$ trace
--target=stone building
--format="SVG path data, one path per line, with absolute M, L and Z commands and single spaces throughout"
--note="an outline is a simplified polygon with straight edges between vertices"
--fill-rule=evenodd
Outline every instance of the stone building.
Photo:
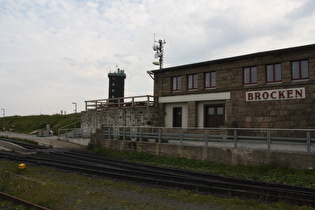
M 302 46 L 270 51 L 262 52 L 222 59 L 173 67 L 150 71 L 154 76 L 154 96 L 158 101 L 157 105 L 160 112 L 161 126 L 170 127 L 196 127 L 200 128 L 215 127 L 292 128 L 315 128 L 315 44 L 311 45 Z

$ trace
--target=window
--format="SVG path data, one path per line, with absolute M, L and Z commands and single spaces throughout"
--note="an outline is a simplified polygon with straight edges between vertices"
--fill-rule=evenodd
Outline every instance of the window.
M 303 60 L 301 61 L 296 61 L 292 62 L 292 80 L 296 80 L 307 79 L 309 78 L 308 64 L 308 60 Z
M 196 74 L 190 74 L 192 75 L 188 75 L 188 90 L 194 90 L 198 88 L 198 75 Z
M 205 73 L 205 88 L 212 88 L 216 87 L 216 72 L 207 72 L 209 73 Z
M 181 89 L 181 76 L 175 76 L 177 77 L 172 77 L 172 91 L 180 91 Z
M 248 67 L 244 68 L 244 85 L 253 84 L 257 84 L 257 67 Z
M 282 78 L 281 80 L 281 64 L 270 64 L 272 65 L 267 65 L 266 69 L 267 71 L 267 81 L 268 83 L 275 82 L 281 82 Z

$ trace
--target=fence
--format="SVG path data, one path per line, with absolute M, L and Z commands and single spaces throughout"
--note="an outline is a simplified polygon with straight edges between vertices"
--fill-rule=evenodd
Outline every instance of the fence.
M 80 128 L 67 128 L 63 129 L 59 129 L 58 132 L 58 139 L 78 138 L 89 138 L 92 132 L 95 132 L 95 130 L 93 131 L 92 129 L 88 130 L 84 130 Z
M 155 100 L 155 96 L 146 95 L 145 96 L 127 97 L 118 98 L 110 99 L 105 99 L 95 100 L 85 101 L 85 110 L 101 109 L 117 107 L 125 108 L 144 107 L 150 107 L 154 106 Z
M 315 129 L 281 129 L 259 128 L 211 128 L 207 129 L 187 128 L 176 128 L 154 127 L 103 127 L 101 131 L 104 137 L 108 139 L 143 141 L 149 141 L 159 143 L 164 143 L 186 145 L 213 146 L 223 147 L 242 148 L 265 150 L 271 151 L 274 150 L 279 150 L 299 152 L 306 152 L 308 153 L 315 152 Z

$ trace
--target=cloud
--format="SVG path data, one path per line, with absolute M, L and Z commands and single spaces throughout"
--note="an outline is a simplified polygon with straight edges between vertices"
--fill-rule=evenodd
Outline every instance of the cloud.
M 7 114 L 38 114 L 39 110 L 50 114 L 60 112 L 60 110 L 73 111 L 72 102 L 80 103 L 84 110 L 84 100 L 107 98 L 107 73 L 115 70 L 117 66 L 125 71 L 127 75 L 126 84 L 126 96 L 153 94 L 153 82 L 145 71 L 157 68 L 152 65 L 154 53 L 152 49 L 154 32 L 157 39 L 166 39 L 165 52 L 165 67 L 185 64 L 225 57 L 278 48 L 314 43 L 314 16 L 315 6 L 312 0 L 279 0 L 275 1 L 241 0 L 236 2 L 227 0 L 196 0 L 192 3 L 188 0 L 175 1 L 171 0 L 126 0 L 108 1 L 86 0 L 31 0 L 1 0 L 0 5 L 0 105 L 8 110 Z

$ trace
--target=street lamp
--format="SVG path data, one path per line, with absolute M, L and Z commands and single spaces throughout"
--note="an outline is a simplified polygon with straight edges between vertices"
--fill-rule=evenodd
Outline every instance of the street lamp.
M 3 132 L 5 129 L 5 109 L 4 108 L 0 109 L 3 111 Z
M 75 107 L 74 112 L 77 113 L 77 103 L 75 102 L 71 103 L 75 105 Z

